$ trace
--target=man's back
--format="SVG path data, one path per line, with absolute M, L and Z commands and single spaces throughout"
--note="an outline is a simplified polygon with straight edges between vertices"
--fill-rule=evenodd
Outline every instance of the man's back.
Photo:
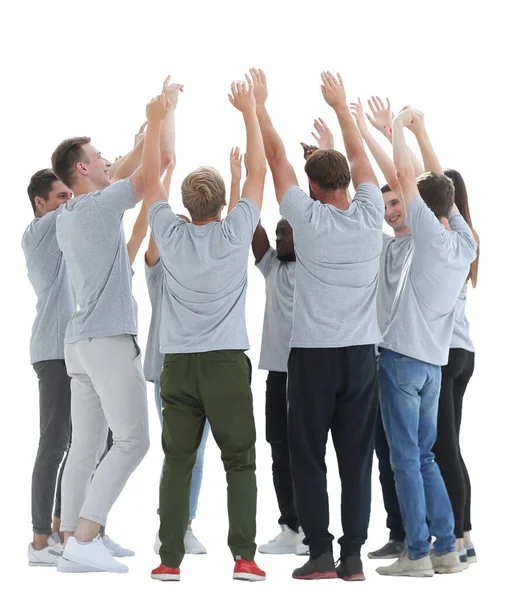
M 33 325 L 30 348 L 31 362 L 35 363 L 43 360 L 64 359 L 64 338 L 67 325 L 76 308 L 75 296 L 69 276 L 67 266 L 57 242 L 56 235 L 56 219 L 62 209 L 60 208 L 32 221 L 26 230 L 22 238 L 22 246 L 25 257 L 29 279 L 37 296 L 37 314 Z
M 149 222 L 158 247 L 165 272 L 165 278 L 161 329 L 160 334 L 160 349 L 162 353 L 184 353 L 231 349 L 245 349 L 249 347 L 245 321 L 245 300 L 247 285 L 248 256 L 252 237 L 259 220 L 259 210 L 253 202 L 243 197 L 225 219 L 199 226 L 185 222 L 174 214 L 167 203 L 156 203 L 149 211 Z
M 66 204 L 57 221 L 57 239 L 69 267 L 71 280 L 77 296 L 78 310 L 69 323 L 65 341 L 70 344 L 90 337 L 105 337 L 124 334 L 137 335 L 136 318 L 132 297 L 132 275 L 123 231 L 122 218 L 126 209 L 134 207 L 135 201 L 130 179 L 117 182 L 101 191 L 75 197 Z
M 377 322 L 376 304 L 379 264 L 382 248 L 382 221 L 384 213 L 384 207 L 379 187 L 369 184 L 363 184 L 358 187 L 354 200 L 346 211 L 313 200 L 298 188 L 291 188 L 281 201 L 281 212 L 293 227 L 297 260 L 292 347 L 342 347 L 377 343 L 382 339 Z

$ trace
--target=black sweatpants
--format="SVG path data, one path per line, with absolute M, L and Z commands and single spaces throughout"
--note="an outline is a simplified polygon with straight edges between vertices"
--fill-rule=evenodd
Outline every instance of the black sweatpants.
M 312 559 L 326 552 L 332 552 L 332 535 L 328 532 L 329 516 L 325 457 L 328 434 L 331 430 L 342 485 L 341 512 L 343 535 L 339 540 L 342 558 L 358 554 L 367 537 L 371 499 L 371 474 L 378 401 L 376 359 L 373 345 L 340 348 L 292 348 L 289 356 L 288 367 L 288 429 L 291 471 L 297 512 L 305 534 L 305 542 L 309 548 Z

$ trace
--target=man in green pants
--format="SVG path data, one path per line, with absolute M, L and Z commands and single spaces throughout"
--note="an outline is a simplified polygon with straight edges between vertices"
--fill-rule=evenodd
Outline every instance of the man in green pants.
M 151 573 L 154 579 L 178 581 L 184 552 L 184 537 L 188 523 L 191 477 L 206 418 L 221 452 L 227 478 L 229 529 L 228 543 L 235 561 L 233 578 L 255 581 L 265 579 L 265 573 L 254 563 L 256 526 L 255 429 L 250 383 L 251 367 L 245 352 L 249 347 L 245 320 L 248 256 L 253 235 L 259 221 L 266 170 L 264 147 L 257 119 L 252 83 L 232 83 L 230 101 L 243 115 L 247 136 L 247 176 L 241 196 L 223 220 L 220 215 L 226 204 L 224 183 L 219 173 L 211 167 L 201 167 L 186 177 L 182 184 L 182 200 L 191 217 L 191 223 L 186 223 L 172 212 L 159 180 L 159 162 L 158 143 L 160 123 L 158 99 L 149 105 L 143 164 L 144 173 L 153 191 L 146 196 L 149 224 L 161 257 L 165 273 L 159 350 L 166 355 L 160 382 L 163 411 L 163 444 L 165 463 L 160 489 L 160 513 L 161 565 Z

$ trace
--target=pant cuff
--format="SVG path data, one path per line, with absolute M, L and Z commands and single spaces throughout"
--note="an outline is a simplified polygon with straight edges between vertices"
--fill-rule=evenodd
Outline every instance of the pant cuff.
M 37 535 L 46 535 L 48 536 L 52 534 L 52 529 L 50 528 L 33 528 L 33 533 Z
M 97 516 L 90 513 L 82 513 L 79 515 L 81 519 L 85 519 L 93 522 L 101 526 L 105 527 L 106 523 L 106 519 L 101 519 Z

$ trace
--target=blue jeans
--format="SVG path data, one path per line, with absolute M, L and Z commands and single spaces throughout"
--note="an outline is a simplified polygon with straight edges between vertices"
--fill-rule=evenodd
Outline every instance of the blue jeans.
M 438 556 L 455 550 L 454 519 L 452 508 L 446 488 L 438 466 L 431 451 L 436 439 L 438 406 L 441 381 L 441 368 L 388 350 L 382 350 L 379 360 L 379 395 L 381 412 L 386 435 L 390 450 L 390 458 L 405 531 L 409 559 L 418 559 L 429 555 L 429 533 L 435 537 L 434 550 Z M 430 531 L 427 524 L 426 516 L 430 523 Z
M 192 473 L 192 479 L 190 495 L 190 512 L 189 521 L 195 520 L 202 480 L 205 449 L 208 435 L 209 435 L 210 427 L 209 422 L 206 420 L 201 442 L 197 451 L 196 461 Z M 158 380 L 154 382 L 155 399 L 156 405 L 161 426 L 162 426 L 162 404 L 160 392 L 160 384 Z

